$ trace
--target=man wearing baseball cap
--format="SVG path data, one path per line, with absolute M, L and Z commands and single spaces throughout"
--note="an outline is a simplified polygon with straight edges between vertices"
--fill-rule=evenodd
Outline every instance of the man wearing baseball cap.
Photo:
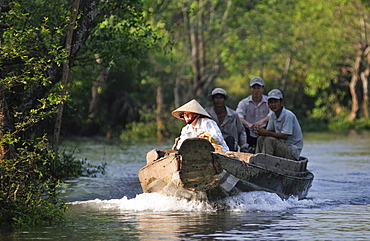
M 258 135 L 254 131 L 255 128 L 260 127 L 266 127 L 267 121 L 268 123 L 270 110 L 268 106 L 267 96 L 263 95 L 264 89 L 264 80 L 260 77 L 254 77 L 250 79 L 249 85 L 251 93 L 248 97 L 243 99 L 239 102 L 236 110 L 243 125 L 245 126 L 247 138 L 247 142 L 249 146 L 248 152 L 255 153 L 255 149 Z
M 303 138 L 300 125 L 294 113 L 289 110 L 285 109 L 284 105 L 283 95 L 281 91 L 277 89 L 273 89 L 267 95 L 269 108 L 274 112 L 271 115 L 266 129 L 261 127 L 257 128 L 256 132 L 259 136 L 257 142 L 256 153 L 263 153 L 295 160 L 299 160 L 301 151 L 303 147 Z
M 209 101 L 213 102 L 213 106 L 206 108 L 206 110 L 219 127 L 221 131 L 226 143 L 231 151 L 238 151 L 238 145 L 241 152 L 246 152 L 247 150 L 246 135 L 244 127 L 242 124 L 236 111 L 226 106 L 225 103 L 229 97 L 224 89 L 220 88 L 215 88 L 207 98 Z
M 194 99 L 174 110 L 171 114 L 174 115 L 173 116 L 184 121 L 187 124 L 182 128 L 180 137 L 176 141 L 175 145 L 175 149 L 179 149 L 186 138 L 201 137 L 204 135 L 210 135 L 217 145 L 222 146 L 222 151 L 230 151 L 225 141 L 219 128 L 216 123 L 202 106 Z

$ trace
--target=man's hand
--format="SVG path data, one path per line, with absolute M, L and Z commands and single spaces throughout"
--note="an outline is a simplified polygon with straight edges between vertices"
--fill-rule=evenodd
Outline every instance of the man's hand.
M 260 125 L 259 125 L 255 123 L 251 126 L 252 131 L 256 134 L 258 134 L 258 131 L 260 127 L 261 129 Z
M 287 140 L 289 136 L 289 135 L 282 133 L 278 133 L 266 130 L 265 128 L 259 127 L 254 130 L 256 134 L 260 135 L 261 136 L 271 136 L 276 138 L 279 139 Z
M 253 129 L 253 130 L 257 135 L 266 136 L 264 135 L 269 135 L 270 131 L 268 131 L 264 128 L 260 126 L 256 125 L 255 125 Z

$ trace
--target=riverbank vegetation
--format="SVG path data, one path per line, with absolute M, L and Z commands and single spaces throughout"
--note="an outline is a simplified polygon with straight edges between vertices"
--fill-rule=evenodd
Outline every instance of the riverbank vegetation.
M 34 224 L 36 220 L 52 220 L 66 208 L 58 198 L 56 188 L 61 179 L 59 166 L 64 156 L 59 151 L 59 140 L 71 136 L 92 136 L 99 135 L 126 140 L 149 138 L 173 138 L 179 135 L 183 123 L 169 115 L 173 109 L 194 98 L 207 108 L 212 104 L 205 99 L 215 86 L 224 88 L 231 97 L 227 102 L 228 106 L 235 109 L 239 101 L 249 95 L 249 78 L 260 75 L 265 81 L 266 92 L 274 88 L 282 89 L 286 107 L 296 113 L 304 131 L 341 130 L 369 130 L 369 93 L 370 53 L 369 37 L 370 21 L 370 4 L 363 0 L 288 0 L 276 1 L 268 0 L 182 1 L 58 0 L 0 0 L 0 52 L 0 164 L 1 170 L 0 197 L 1 219 L 9 222 Z
M 135 1 L 101 1 L 95 0 L 27 1 L 0 1 L 0 11 L 4 14 L 0 15 L 0 69 L 0 187 L 0 220 L 2 224 L 29 225 L 45 224 L 60 219 L 66 207 L 64 202 L 58 197 L 58 184 L 67 176 L 82 175 L 83 170 L 103 171 L 104 167 L 90 167 L 82 161 L 71 159 L 59 152 L 59 142 L 62 128 L 70 128 L 69 121 L 75 122 L 81 118 L 80 113 L 69 108 L 83 109 L 82 102 L 75 102 L 70 98 L 69 89 L 74 90 L 80 86 L 79 82 L 73 80 L 73 73 L 88 71 L 95 73 L 93 66 L 97 69 L 108 69 L 110 64 L 121 66 L 128 58 L 133 61 L 155 41 L 150 27 L 142 19 L 142 3 Z M 91 118 L 86 115 L 85 120 Z M 81 93 L 87 92 L 84 88 Z

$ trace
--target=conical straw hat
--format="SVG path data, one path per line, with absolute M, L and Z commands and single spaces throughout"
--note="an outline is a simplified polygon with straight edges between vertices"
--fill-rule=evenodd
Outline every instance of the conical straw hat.
M 183 113 L 186 112 L 190 112 L 195 113 L 211 118 L 211 117 L 203 107 L 194 99 L 181 106 L 172 112 L 171 114 L 175 117 L 179 119 L 183 119 Z

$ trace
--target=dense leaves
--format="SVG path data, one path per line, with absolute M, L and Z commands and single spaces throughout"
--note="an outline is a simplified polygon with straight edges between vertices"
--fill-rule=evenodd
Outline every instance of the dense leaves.
M 368 117 L 367 110 L 368 83 L 369 79 L 368 71 L 369 61 L 368 55 L 369 37 L 369 5 L 360 1 L 337 0 L 331 1 L 302 0 L 224 1 L 213 1 L 201 0 L 197 1 L 185 1 L 148 3 L 153 9 L 154 24 L 166 24 L 171 31 L 167 31 L 168 38 L 173 40 L 171 70 L 165 74 L 172 77 L 174 93 L 183 96 L 183 102 L 194 96 L 205 105 L 210 105 L 203 98 L 215 87 L 224 87 L 233 98 L 227 102 L 234 109 L 240 100 L 249 94 L 248 80 L 254 76 L 260 76 L 265 79 L 267 91 L 273 88 L 279 88 L 285 93 L 285 105 L 299 115 L 300 120 L 305 123 L 316 121 L 321 122 L 320 127 L 337 120 L 353 122 L 351 115 L 359 119 Z M 193 38 L 196 43 L 204 42 L 206 60 L 207 64 L 217 62 L 218 71 L 213 79 L 207 78 L 213 73 L 205 72 L 196 78 L 199 73 L 191 64 L 202 64 L 202 49 L 192 44 Z M 161 67 L 163 62 L 152 62 L 156 66 Z M 193 86 L 201 86 L 202 91 L 197 91 Z M 206 10 L 200 10 L 199 6 L 207 6 Z M 312 127 L 304 126 L 304 130 L 312 130 Z M 180 105 L 177 101 L 174 96 L 175 106 Z M 201 81 L 208 79 L 207 85 Z M 355 99 L 359 104 L 354 107 Z M 187 91 L 194 94 L 186 95 Z M 187 7 L 192 10 L 187 12 Z
M 52 175 L 51 161 L 53 158 L 53 153 L 45 148 L 47 144 L 47 139 L 38 139 L 33 142 L 24 142 L 22 146 L 17 149 L 12 159 L 2 159 L 1 164 L 0 175 L 1 179 L 0 188 L 0 219 L 3 224 L 9 223 L 13 223 L 21 225 L 25 225 L 46 224 L 58 220 L 62 220 L 63 216 L 63 211 L 65 207 L 64 202 L 57 197 L 57 192 L 58 182 Z
M 77 161 L 68 161 L 68 157 L 59 155 L 52 151 L 47 136 L 52 137 L 54 120 L 58 105 L 68 100 L 69 96 L 66 86 L 61 85 L 63 67 L 68 62 L 72 66 L 81 66 L 88 61 L 90 66 L 96 66 L 96 54 L 101 59 L 100 66 L 108 66 L 112 63 L 122 65 L 123 60 L 133 59 L 138 56 L 154 42 L 150 29 L 142 18 L 141 3 L 137 1 L 59 0 L 28 1 L 18 0 L 0 3 L 9 4 L 11 10 L 1 16 L 1 21 L 10 25 L 0 30 L 0 69 L 0 210 L 0 219 L 2 223 L 25 224 L 33 225 L 61 219 L 65 207 L 64 202 L 59 199 L 57 191 L 58 184 L 63 177 L 74 175 L 82 175 L 85 169 L 85 162 Z M 66 47 L 67 29 L 72 24 L 76 24 L 70 49 Z M 70 22 L 75 1 L 78 13 L 76 23 Z M 95 172 L 103 172 L 104 166 L 95 168 Z

